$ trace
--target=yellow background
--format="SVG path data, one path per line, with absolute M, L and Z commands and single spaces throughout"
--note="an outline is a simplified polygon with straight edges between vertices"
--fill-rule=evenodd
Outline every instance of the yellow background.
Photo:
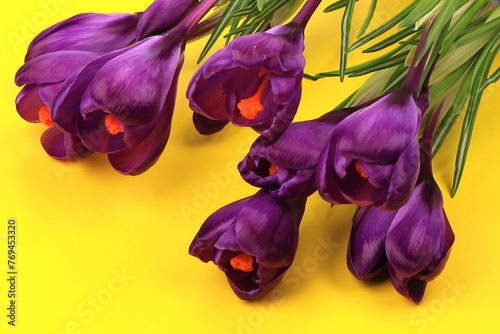
M 222 133 L 209 137 L 200 136 L 193 128 L 185 92 L 189 79 L 196 69 L 196 61 L 204 41 L 187 45 L 185 64 L 181 75 L 171 137 L 164 153 L 154 167 L 139 177 L 122 176 L 111 168 L 105 156 L 97 154 L 77 163 L 55 161 L 46 155 L 38 140 L 45 126 L 26 123 L 17 115 L 14 102 L 19 89 L 14 84 L 14 74 L 21 64 L 29 41 L 42 29 L 80 12 L 133 12 L 145 10 L 148 0 L 130 1 L 27 0 L 4 3 L 0 23 L 2 36 L 0 107 L 1 182 L 0 249 L 0 333 L 58 334 L 83 333 L 391 333 L 495 332 L 498 328 L 500 257 L 500 225 L 498 209 L 499 169 L 500 84 L 492 85 L 485 93 L 480 108 L 462 182 L 456 198 L 449 198 L 455 154 L 461 123 L 457 124 L 434 162 L 436 178 L 443 191 L 446 211 L 456 236 L 450 259 L 443 273 L 429 285 L 421 305 L 416 306 L 398 294 L 387 280 L 365 284 L 351 276 L 345 265 L 345 254 L 354 206 L 340 206 L 332 209 L 315 194 L 309 200 L 301 226 L 298 252 L 289 273 L 273 295 L 256 302 L 242 301 L 233 294 L 224 276 L 212 263 L 205 264 L 187 254 L 188 246 L 205 218 L 222 206 L 253 193 L 256 189 L 242 181 L 235 168 L 257 135 L 249 129 L 227 127 Z M 340 12 L 325 14 L 317 12 L 306 30 L 306 73 L 338 68 Z M 303 97 L 296 120 L 310 119 L 330 110 L 358 87 L 366 78 L 348 79 L 342 84 L 335 78 L 315 82 L 304 81 Z M 17 221 L 17 319 L 15 329 L 7 325 L 7 222 L 10 217 Z M 372 26 L 381 23 L 401 10 L 410 1 L 380 1 Z M 359 1 L 353 21 L 353 39 L 366 15 L 369 1 Z M 351 65 L 367 58 L 358 52 L 348 59 Z M 326 0 L 319 9 L 331 3 Z

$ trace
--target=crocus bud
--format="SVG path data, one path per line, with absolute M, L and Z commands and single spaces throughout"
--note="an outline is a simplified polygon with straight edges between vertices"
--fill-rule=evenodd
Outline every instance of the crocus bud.
M 305 200 L 293 203 L 283 203 L 278 201 L 265 190 L 261 190 L 254 195 L 225 206 L 214 213 L 204 222 L 189 248 L 189 253 L 205 262 L 212 261 L 225 273 L 231 287 L 237 296 L 243 299 L 257 299 L 272 290 L 281 280 L 293 261 L 297 247 L 299 226 L 305 207 Z
M 273 196 L 282 201 L 304 199 L 316 191 L 314 179 L 316 165 L 321 152 L 337 123 L 350 114 L 347 109 L 330 112 L 319 118 L 314 120 L 292 123 L 278 139 L 271 141 L 261 136 L 254 142 L 248 154 L 238 166 L 240 172 L 243 179 L 254 186 L 268 189 Z
M 449 256 L 450 250 L 454 240 L 454 234 L 444 211 L 441 191 L 433 179 L 426 179 L 416 187 L 410 199 L 396 214 L 387 233 L 385 248 L 391 281 L 398 292 L 418 304 L 422 299 L 427 282 L 431 281 L 441 273 Z

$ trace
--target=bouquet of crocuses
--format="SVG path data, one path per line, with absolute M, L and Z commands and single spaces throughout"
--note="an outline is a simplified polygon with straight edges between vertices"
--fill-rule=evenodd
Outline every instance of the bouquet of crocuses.
M 500 45 L 500 1 L 478 0 L 416 0 L 380 26 L 367 32 L 378 2 L 373 0 L 355 41 L 350 40 L 352 18 L 357 0 L 342 0 L 328 5 L 323 12 L 342 10 L 340 64 L 332 65 L 336 70 L 313 74 L 304 74 L 304 29 L 322 0 L 155 0 L 144 12 L 104 14 L 92 13 L 79 14 L 44 30 L 29 45 L 24 64 L 17 72 L 15 82 L 22 88 L 16 100 L 17 110 L 22 119 L 47 126 L 40 143 L 50 156 L 63 160 L 82 159 L 95 152 L 106 154 L 112 167 L 122 174 L 137 175 L 145 172 L 158 160 L 168 141 L 185 47 L 188 41 L 210 35 L 200 57 L 201 65 L 191 80 L 186 93 L 196 129 L 202 135 L 213 135 L 229 124 L 251 128 L 260 134 L 238 166 L 242 179 L 259 189 L 254 195 L 234 202 L 213 213 L 202 225 L 189 248 L 189 253 L 205 262 L 212 261 L 225 273 L 231 287 L 240 299 L 256 299 L 271 291 L 280 281 L 292 263 L 298 244 L 299 226 L 309 196 L 316 192 L 331 205 L 354 204 L 360 207 L 354 217 L 347 252 L 347 266 L 356 279 L 369 279 L 386 270 L 397 292 L 418 304 L 422 300 L 426 285 L 443 270 L 454 241 L 454 234 L 443 208 L 443 196 L 433 177 L 432 159 L 460 114 L 465 119 L 457 152 L 452 195 L 456 192 L 462 175 L 476 114 L 484 88 L 498 80 L 500 70 L 490 71 Z M 335 109 L 316 119 L 293 123 L 300 102 L 302 80 L 318 80 L 325 77 L 361 76 L 372 74 L 361 87 Z M 347 67 L 348 53 L 367 44 L 366 53 L 383 53 L 366 62 Z M 205 59 L 219 38 L 226 38 L 226 46 Z

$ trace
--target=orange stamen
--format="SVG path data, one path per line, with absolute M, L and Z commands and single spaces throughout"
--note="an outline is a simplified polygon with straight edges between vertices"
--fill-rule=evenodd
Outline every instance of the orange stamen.
M 355 165 L 356 172 L 363 178 L 367 179 L 368 177 L 368 176 L 362 169 L 360 165 L 356 162 Z
M 115 135 L 123 131 L 121 128 L 120 123 L 110 114 L 109 114 L 105 116 L 105 124 L 106 128 L 110 134 Z
M 237 105 L 237 106 L 240 111 L 241 115 L 248 119 L 256 119 L 258 118 L 257 114 L 263 110 L 263 107 L 260 101 L 262 95 L 269 80 L 269 76 L 267 74 L 264 79 L 260 85 L 256 93 L 252 96 L 246 99 L 241 100 Z M 259 76 L 265 75 L 267 72 L 264 70 L 260 70 Z
M 277 167 L 273 164 L 271 162 L 271 165 L 269 169 L 269 174 L 270 176 L 276 174 L 278 172 Z
M 230 264 L 234 269 L 242 271 L 248 273 L 253 271 L 253 257 L 247 254 L 243 253 L 242 253 L 230 259 Z
M 40 122 L 45 125 L 49 127 L 54 127 L 55 125 L 52 120 L 50 111 L 46 106 L 42 106 L 39 110 L 38 114 Z

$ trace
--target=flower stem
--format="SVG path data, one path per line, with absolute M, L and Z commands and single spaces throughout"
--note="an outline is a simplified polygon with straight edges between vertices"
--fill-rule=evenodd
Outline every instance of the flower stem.
M 420 164 L 421 168 L 421 173 L 423 177 L 432 177 L 432 145 L 441 114 L 443 110 L 445 102 L 443 102 L 434 107 L 425 126 L 421 140 L 420 149 L 421 160 Z
M 317 8 L 321 2 L 321 0 L 308 0 L 303 6 L 300 10 L 298 14 L 292 19 L 291 23 L 294 23 L 298 25 L 304 29 L 308 22 L 310 18 Z
M 195 9 L 189 14 L 185 17 L 185 19 L 179 24 L 181 25 L 188 31 L 189 31 L 202 19 L 219 0 L 203 0 L 203 1 L 199 3 Z
M 417 97 L 419 93 L 420 84 L 425 67 L 431 48 L 428 49 L 423 56 L 418 64 L 416 63 L 420 55 L 423 50 L 428 34 L 434 22 L 434 19 L 431 19 L 426 26 L 423 32 L 418 45 L 414 56 L 407 76 L 402 86 L 409 88 Z

